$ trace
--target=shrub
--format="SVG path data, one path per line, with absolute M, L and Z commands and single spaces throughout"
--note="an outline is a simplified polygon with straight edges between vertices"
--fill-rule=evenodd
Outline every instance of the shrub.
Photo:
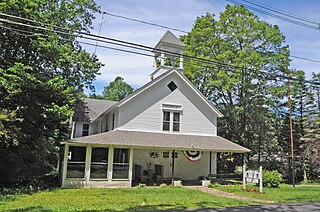
M 137 187 L 140 188 L 146 188 L 147 186 L 148 185 L 144 184 L 139 183 Z
M 264 187 L 275 188 L 279 187 L 281 182 L 282 182 L 282 177 L 280 173 L 276 170 L 271 170 L 273 171 L 263 171 L 263 185 Z
M 159 187 L 162 188 L 167 188 L 169 186 L 167 184 L 163 183 L 162 184 L 161 183 Z
M 217 183 L 212 184 L 211 182 L 208 186 L 208 188 L 213 188 L 222 186 L 220 185 L 222 184 L 215 182 Z

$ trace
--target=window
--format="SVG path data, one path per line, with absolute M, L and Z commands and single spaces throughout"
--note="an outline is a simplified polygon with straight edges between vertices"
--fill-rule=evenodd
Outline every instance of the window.
M 169 151 L 165 151 L 167 152 L 163 152 L 163 158 L 169 158 Z
M 108 132 L 109 130 L 109 121 L 108 116 L 107 114 L 106 121 L 106 125 L 105 132 Z
M 115 113 L 113 113 L 112 122 L 112 130 L 114 130 L 115 124 Z
M 170 129 L 170 112 L 164 111 L 163 114 L 163 131 L 169 131 Z
M 175 157 L 173 158 L 178 158 L 178 152 L 174 151 L 176 152 L 172 152 L 172 158 Z
M 84 178 L 85 166 L 86 151 L 86 147 L 69 146 L 68 160 L 67 165 L 67 178 Z
M 178 113 L 174 112 L 173 115 L 173 131 L 178 132 L 180 131 L 180 113 Z
M 107 179 L 108 158 L 108 148 L 98 148 L 94 147 L 92 148 L 91 165 L 90 178 Z
M 179 132 L 180 130 L 180 112 L 173 112 L 163 111 L 163 131 L 168 131 Z
M 82 135 L 83 136 L 88 136 L 89 134 L 89 124 L 83 124 Z
M 114 148 L 113 168 L 113 179 L 128 179 L 129 177 L 129 149 Z

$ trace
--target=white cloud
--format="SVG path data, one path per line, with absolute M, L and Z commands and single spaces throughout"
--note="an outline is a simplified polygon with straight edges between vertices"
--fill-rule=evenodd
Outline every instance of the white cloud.
M 223 11 L 227 2 L 223 0 L 216 1 L 204 0 L 178 0 L 174 1 L 170 0 L 128 0 L 124 1 L 104 0 L 97 0 L 97 3 L 102 6 L 100 10 L 163 25 L 190 31 L 197 16 L 203 15 L 207 12 L 211 13 L 215 13 L 218 19 L 219 13 Z M 125 81 L 137 88 L 149 81 L 149 76 L 154 69 L 152 66 L 152 58 L 137 55 L 98 48 L 97 54 L 101 62 L 105 64 L 95 82 L 97 93 L 100 93 L 101 89 L 117 76 L 125 77 Z M 167 29 L 159 28 L 114 17 L 110 17 L 106 16 L 106 21 L 102 26 L 101 35 L 109 37 L 150 46 L 155 46 Z M 307 57 L 320 60 L 320 50 L 319 31 L 309 29 L 256 13 L 262 19 L 267 21 L 268 23 L 277 24 L 282 32 L 286 37 L 286 43 L 290 45 L 291 54 L 296 56 Z M 312 3 L 304 1 L 301 1 L 289 4 L 288 1 L 284 10 L 312 20 L 319 20 L 320 16 L 319 9 L 320 3 Z M 304 69 L 309 77 L 312 71 L 317 73 L 319 64 L 293 59 L 290 65 L 290 68 Z M 283 8 L 283 2 L 275 1 L 271 1 L 267 3 L 261 0 L 261 3 L 270 5 L 276 8 Z M 101 16 L 98 16 L 94 23 L 95 29 L 92 33 L 97 34 L 99 29 L 98 25 L 101 20 Z M 171 31 L 178 36 L 183 33 L 180 32 Z M 94 51 L 94 47 L 85 47 L 90 51 Z M 108 45 L 101 42 L 100 45 Z M 118 48 L 122 47 L 112 46 Z

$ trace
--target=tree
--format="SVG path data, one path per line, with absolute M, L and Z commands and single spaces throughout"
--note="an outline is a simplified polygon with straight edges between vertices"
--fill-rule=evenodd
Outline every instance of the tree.
M 104 88 L 102 95 L 104 99 L 115 101 L 119 101 L 121 100 L 133 92 L 133 88 L 128 84 L 126 83 L 122 77 L 118 76 L 119 77 L 116 77 L 114 81 Z
M 95 78 L 102 64 L 98 62 L 96 55 L 88 53 L 81 47 L 76 39 L 76 32 L 81 31 L 89 32 L 94 13 L 100 10 L 93 0 L 78 1 L 74 0 L 67 1 L 25 0 L 18 1 L 10 0 L 0 1 L 0 12 L 24 18 L 23 20 L 1 15 L 0 30 L 0 153 L 0 166 L 1 170 L 0 185 L 14 184 L 20 182 L 28 183 L 32 180 L 49 173 L 55 170 L 60 150 L 60 142 L 68 136 L 68 121 L 73 112 L 73 108 L 78 97 L 85 86 L 92 89 L 92 82 Z M 26 25 L 21 26 L 13 22 L 19 22 Z M 25 20 L 30 19 L 37 22 L 32 22 Z
M 268 151 L 267 147 L 274 146 L 273 151 L 280 151 L 277 142 L 276 131 L 273 127 L 276 121 L 274 117 L 273 106 L 273 98 L 271 88 L 277 87 L 275 74 L 279 74 L 284 68 L 285 63 L 288 59 L 289 51 L 288 47 L 284 44 L 285 38 L 281 33 L 278 27 L 267 23 L 261 20 L 251 12 L 242 6 L 228 6 L 225 11 L 220 14 L 220 20 L 215 20 L 214 14 L 207 14 L 196 19 L 194 26 L 191 32 L 181 38 L 187 46 L 184 52 L 185 54 L 198 57 L 209 60 L 227 64 L 232 64 L 238 67 L 247 67 L 245 68 L 236 68 L 219 64 L 204 65 L 200 62 L 187 62 L 185 66 L 185 74 L 203 94 L 209 98 L 224 114 L 224 118 L 218 120 L 219 124 L 218 132 L 223 136 L 253 150 L 249 155 L 257 154 L 258 149 L 254 148 L 259 141 L 266 147 L 261 151 Z
M 312 94 L 307 96 L 309 100 L 306 103 L 305 107 L 307 111 L 304 116 L 304 123 L 303 121 L 304 129 L 304 134 L 301 140 L 301 146 L 303 150 L 304 159 L 305 167 L 306 165 L 304 177 L 305 182 L 308 178 L 314 180 L 318 180 L 320 173 L 320 85 L 311 85 L 310 88 Z M 313 73 L 312 81 L 315 83 L 320 83 L 320 74 Z

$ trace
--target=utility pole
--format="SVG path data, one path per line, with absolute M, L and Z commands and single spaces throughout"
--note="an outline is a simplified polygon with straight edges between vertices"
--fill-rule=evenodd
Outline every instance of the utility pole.
M 294 155 L 294 144 L 293 139 L 292 122 L 292 106 L 290 94 L 290 76 L 288 68 L 288 61 L 286 64 L 286 70 L 288 78 L 288 101 L 290 113 L 289 112 L 290 131 L 291 149 L 291 157 L 292 167 L 292 171 L 293 187 L 295 187 L 295 172 Z

